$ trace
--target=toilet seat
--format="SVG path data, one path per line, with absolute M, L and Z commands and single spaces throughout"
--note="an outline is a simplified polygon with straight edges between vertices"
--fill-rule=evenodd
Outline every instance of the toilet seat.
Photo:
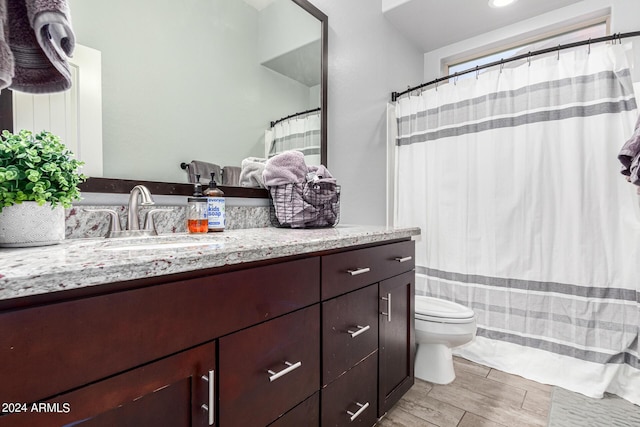
M 473 310 L 460 304 L 451 301 L 425 296 L 415 296 L 415 319 L 443 323 L 468 323 L 473 321 L 475 316 Z

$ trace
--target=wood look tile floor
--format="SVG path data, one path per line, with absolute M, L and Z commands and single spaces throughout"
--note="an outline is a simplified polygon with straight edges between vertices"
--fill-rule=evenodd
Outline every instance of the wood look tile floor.
M 438 385 L 417 379 L 415 384 L 405 395 L 376 425 L 380 427 L 428 427 L 432 426 L 445 427 L 546 427 L 551 400 L 551 386 L 541 384 L 477 364 L 461 358 L 454 358 L 454 367 L 457 378 L 449 385 Z

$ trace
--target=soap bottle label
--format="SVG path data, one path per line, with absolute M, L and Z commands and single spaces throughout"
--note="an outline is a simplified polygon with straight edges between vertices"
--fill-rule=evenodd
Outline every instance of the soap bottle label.
M 225 197 L 208 197 L 208 209 L 207 213 L 208 219 L 208 226 L 209 230 L 213 230 L 217 231 L 225 229 Z

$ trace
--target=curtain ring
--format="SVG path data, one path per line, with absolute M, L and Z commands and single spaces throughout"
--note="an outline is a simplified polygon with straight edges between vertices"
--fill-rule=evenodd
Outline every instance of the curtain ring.
M 409 84 L 407 87 L 407 90 L 408 98 L 411 98 L 411 88 Z
M 457 71 L 455 74 L 454 72 L 454 78 L 453 76 L 454 80 L 454 85 L 457 85 L 457 73 L 458 75 Z
M 476 65 L 476 80 L 478 80 L 479 74 L 479 67 L 480 66 Z
M 501 58 L 500 65 L 500 73 L 502 73 L 504 65 L 504 60 L 505 59 Z
M 619 32 L 618 35 L 618 39 L 620 46 L 622 43 L 622 39 L 621 32 Z
M 437 93 L 438 87 L 438 81 L 436 78 L 435 83 L 435 90 Z
M 560 45 L 561 47 L 560 43 L 558 46 L 557 55 L 557 60 L 560 60 Z
M 532 65 L 531 64 L 531 51 L 529 51 L 527 60 L 528 62 L 528 66 Z
M 591 38 L 589 38 L 588 43 L 588 54 L 592 53 L 591 52 Z

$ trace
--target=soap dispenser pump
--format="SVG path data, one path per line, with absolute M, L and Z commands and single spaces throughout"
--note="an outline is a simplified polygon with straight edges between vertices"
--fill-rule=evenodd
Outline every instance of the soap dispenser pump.
M 189 233 L 206 233 L 208 230 L 208 198 L 203 197 L 202 186 L 199 181 L 200 176 L 196 174 L 196 181 L 194 184 L 194 192 L 193 197 L 189 197 L 187 200 L 187 229 Z
M 211 180 L 208 188 L 203 191 L 208 201 L 208 231 L 213 232 L 224 231 L 225 225 L 225 201 L 224 192 L 218 188 L 215 179 L 215 173 L 211 172 Z

